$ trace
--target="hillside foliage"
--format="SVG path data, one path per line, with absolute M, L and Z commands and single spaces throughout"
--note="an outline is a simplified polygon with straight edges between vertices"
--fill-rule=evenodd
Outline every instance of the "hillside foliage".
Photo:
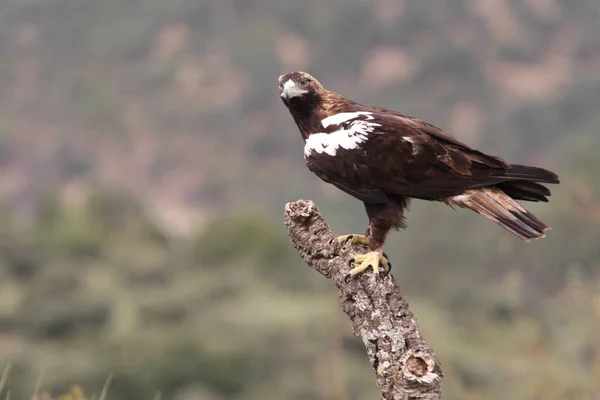
M 306 197 L 315 200 L 334 229 L 341 233 L 363 231 L 367 221 L 361 204 L 320 181 L 304 167 L 301 137 L 277 95 L 277 76 L 292 70 L 307 70 L 328 87 L 357 101 L 385 106 L 430 121 L 467 143 L 513 162 L 551 168 L 562 177 L 549 203 L 527 206 L 553 228 L 545 239 L 526 245 L 472 212 L 455 212 L 440 204 L 413 203 L 406 231 L 391 235 L 386 250 L 394 263 L 394 272 L 419 321 L 424 336 L 443 361 L 445 399 L 593 399 L 600 391 L 600 189 L 598 149 L 600 145 L 600 3 L 596 0 L 462 0 L 290 1 L 268 0 L 11 0 L 0 2 L 0 246 L 0 366 L 11 365 L 10 376 L 0 398 L 28 399 L 43 370 L 42 389 L 56 396 L 78 383 L 88 393 L 99 393 L 111 373 L 109 399 L 270 399 L 359 400 L 377 398 L 377 389 L 360 340 L 353 336 L 331 286 L 298 259 L 282 225 L 284 202 Z

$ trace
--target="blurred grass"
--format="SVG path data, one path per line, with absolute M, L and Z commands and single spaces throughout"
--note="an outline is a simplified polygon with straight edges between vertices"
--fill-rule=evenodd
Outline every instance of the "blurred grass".
M 27 226 L 16 226 L 8 215 L 0 237 L 2 274 L 0 285 L 1 362 L 13 364 L 9 380 L 7 366 L 0 387 L 14 398 L 26 398 L 42 365 L 45 374 L 38 393 L 61 393 L 74 381 L 84 388 L 100 388 L 109 373 L 113 376 L 110 399 L 153 398 L 159 390 L 163 399 L 263 399 L 279 391 L 291 399 L 370 398 L 377 392 L 361 341 L 354 337 L 330 284 L 300 262 L 282 227 L 263 213 L 239 211 L 216 218 L 191 237 L 172 236 L 162 230 L 137 201 L 116 191 L 93 193 L 75 208 L 50 195 L 39 201 L 36 216 Z M 517 388 L 512 398 L 525 400 L 540 392 L 548 399 L 579 398 L 597 390 L 600 342 L 596 334 L 600 326 L 600 280 L 584 267 L 572 265 L 562 286 L 550 294 L 533 296 L 524 271 L 514 267 L 492 280 L 487 276 L 459 277 L 435 288 L 435 293 L 413 291 L 408 280 L 399 280 L 428 341 L 444 362 L 447 398 L 502 399 L 507 385 Z M 93 237 L 94 251 L 81 251 L 78 231 Z M 75 388 L 60 398 L 78 398 Z M 452 272 L 469 274 L 470 266 Z M 91 232 L 78 226 L 94 227 Z

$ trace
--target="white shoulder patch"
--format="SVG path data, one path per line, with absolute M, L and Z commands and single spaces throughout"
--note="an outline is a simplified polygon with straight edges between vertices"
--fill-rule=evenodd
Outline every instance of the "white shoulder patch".
M 324 128 L 326 128 L 331 125 L 337 125 L 342 123 L 359 117 L 363 115 L 371 116 L 366 119 L 373 119 L 372 112 L 362 111 L 358 111 L 356 112 L 346 112 L 340 113 L 324 118 L 321 122 Z
M 361 120 L 350 122 L 346 127 L 330 133 L 318 133 L 312 134 L 306 139 L 304 150 L 304 157 L 307 158 L 313 152 L 335 156 L 340 148 L 348 150 L 358 148 L 360 144 L 366 141 L 369 133 L 373 132 L 376 126 L 382 126 L 377 123 Z M 358 117 L 356 115 L 347 119 L 344 121 Z M 344 113 L 347 114 L 357 114 L 355 113 Z M 338 124 L 342 122 L 334 122 Z M 329 124 L 333 124 L 331 121 Z

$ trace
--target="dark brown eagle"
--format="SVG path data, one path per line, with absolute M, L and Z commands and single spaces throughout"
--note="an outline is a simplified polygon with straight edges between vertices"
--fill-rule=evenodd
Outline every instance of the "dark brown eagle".
M 386 237 L 391 229 L 406 228 L 404 213 L 411 198 L 443 202 L 472 210 L 486 217 L 525 241 L 543 237 L 545 231 L 550 228 L 514 200 L 547 202 L 550 191 L 539 183 L 560 183 L 557 174 L 541 168 L 507 163 L 501 158 L 483 153 L 466 145 L 429 123 L 383 108 L 356 103 L 324 88 L 320 82 L 305 72 L 291 72 L 279 77 L 280 97 L 289 110 L 305 142 L 304 157 L 308 168 L 324 181 L 364 202 L 369 223 L 364 235 L 345 235 L 338 238 L 341 243 L 348 241 L 367 245 L 370 251 L 351 260 L 356 265 L 349 274 L 352 276 L 370 267 L 378 274 L 380 265 L 389 271 L 390 265 L 383 252 Z

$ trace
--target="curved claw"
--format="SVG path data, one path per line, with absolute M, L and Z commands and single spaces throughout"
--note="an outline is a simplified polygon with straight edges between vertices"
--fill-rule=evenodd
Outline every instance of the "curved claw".
M 360 244 L 364 245 L 369 243 L 369 241 L 367 237 L 363 235 L 355 234 L 350 234 L 346 235 L 339 236 L 337 237 L 339 245 L 344 245 L 348 243 L 353 244 Z
M 382 273 L 382 277 L 388 276 L 391 271 L 392 267 L 392 264 L 388 255 L 384 252 L 383 251 L 383 256 L 385 259 L 386 263 L 386 267 Z
M 385 277 L 390 274 L 392 267 L 392 263 L 391 263 L 388 258 L 387 266 L 384 270 L 381 275 L 383 277 Z
M 342 244 L 345 244 L 352 240 L 354 237 L 354 235 L 353 234 L 349 234 L 351 235 L 347 235 L 344 239 L 343 237 Z
M 349 272 L 345 277 L 344 280 L 345 283 L 347 284 L 351 282 L 353 277 Z

